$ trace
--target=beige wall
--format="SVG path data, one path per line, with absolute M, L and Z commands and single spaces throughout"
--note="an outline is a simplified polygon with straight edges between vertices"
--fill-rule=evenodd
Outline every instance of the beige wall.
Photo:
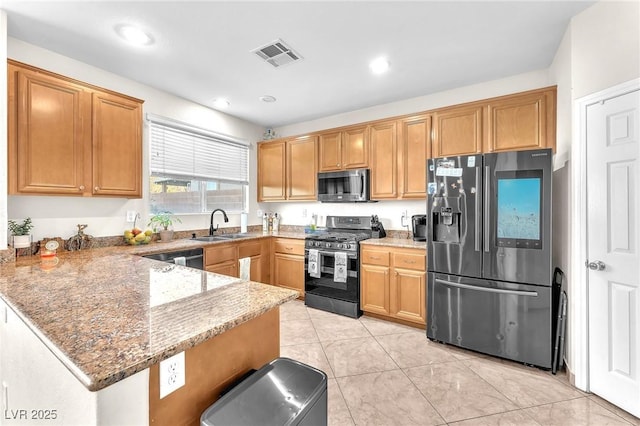
M 6 249 L 7 235 L 7 168 L 2 166 L 0 169 L 0 250 Z M 7 17 L 5 11 L 0 10 L 0 63 L 6 63 L 7 51 Z M 0 67 L 0 82 L 4 82 L 0 87 L 0 105 L 7 105 L 6 74 L 6 67 Z M 7 114 L 1 112 L 0 117 L 0 141 L 7 141 Z M 0 164 L 7 165 L 7 152 L 5 143 L 0 142 Z M 0 111 L 6 111 L 3 107 Z
M 601 1 L 574 17 L 571 23 L 572 55 L 572 83 L 574 99 L 582 97 L 637 77 L 640 73 L 640 0 L 630 1 Z

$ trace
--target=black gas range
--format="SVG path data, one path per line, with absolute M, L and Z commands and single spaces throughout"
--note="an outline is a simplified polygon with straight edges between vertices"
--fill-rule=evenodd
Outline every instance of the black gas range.
M 372 237 L 371 224 L 371 216 L 327 216 L 327 231 L 308 235 L 305 240 L 305 304 L 311 307 L 355 318 L 359 317 L 362 313 L 360 309 L 360 279 L 359 242 Z

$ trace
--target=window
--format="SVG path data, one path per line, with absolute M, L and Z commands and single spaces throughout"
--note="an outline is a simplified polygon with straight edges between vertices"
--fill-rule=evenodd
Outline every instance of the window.
M 242 212 L 246 210 L 248 194 L 248 167 L 249 145 L 245 142 L 172 120 L 147 114 L 150 130 L 150 213 L 169 211 L 179 214 L 209 212 L 216 208 L 221 208 L 228 212 Z

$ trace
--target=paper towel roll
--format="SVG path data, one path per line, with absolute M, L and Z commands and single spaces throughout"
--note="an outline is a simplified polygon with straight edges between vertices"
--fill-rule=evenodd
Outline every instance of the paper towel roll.
M 241 221 L 240 225 L 241 229 L 241 233 L 246 233 L 247 231 L 248 217 L 247 213 L 241 213 Z

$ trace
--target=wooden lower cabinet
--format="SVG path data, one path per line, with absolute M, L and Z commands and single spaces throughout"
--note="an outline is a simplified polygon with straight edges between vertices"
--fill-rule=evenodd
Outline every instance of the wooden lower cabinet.
M 271 284 L 299 291 L 301 297 L 304 297 L 304 281 L 305 277 L 304 268 L 304 240 L 281 238 L 275 238 L 273 242 L 272 280 Z
M 362 246 L 361 251 L 361 309 L 366 312 L 404 321 L 424 327 L 426 323 L 426 252 L 422 249 L 413 249 L 389 247 L 370 247 Z
M 239 263 L 239 259 L 247 257 L 251 258 L 250 275 L 250 280 L 265 283 L 270 283 L 270 277 L 269 265 L 270 257 L 270 238 L 262 238 L 254 240 L 233 242 L 221 244 L 214 244 L 205 248 L 204 253 L 204 263 L 206 271 L 236 277 L 240 277 Z

